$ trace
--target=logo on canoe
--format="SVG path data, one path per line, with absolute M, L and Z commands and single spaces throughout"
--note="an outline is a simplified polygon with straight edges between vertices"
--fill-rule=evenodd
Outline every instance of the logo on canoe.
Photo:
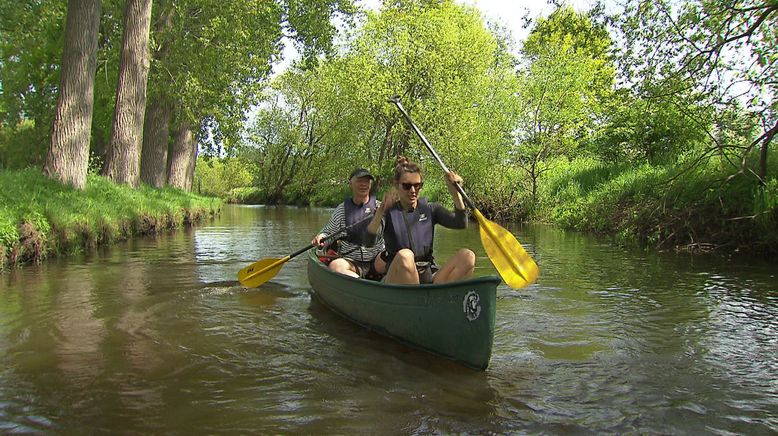
M 481 311 L 480 298 L 478 293 L 474 291 L 469 291 L 465 296 L 463 302 L 463 310 L 468 320 L 472 321 L 476 320 L 479 316 Z

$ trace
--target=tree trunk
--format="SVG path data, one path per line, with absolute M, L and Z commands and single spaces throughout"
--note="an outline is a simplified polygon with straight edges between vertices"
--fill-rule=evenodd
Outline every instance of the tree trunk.
M 168 178 L 168 184 L 176 188 L 191 192 L 197 153 L 197 141 L 195 140 L 190 121 L 182 121 L 179 126 L 176 134 L 170 157 L 170 166 Z
M 143 133 L 143 144 L 141 152 L 141 178 L 143 182 L 158 188 L 163 187 L 167 180 L 167 169 L 170 129 L 171 113 L 170 105 L 163 96 L 152 97 L 148 106 Z
M 152 0 L 127 0 L 124 19 L 124 29 L 116 97 L 116 104 L 113 119 L 111 141 L 103 174 L 116 182 L 136 186 L 139 182 L 141 148 L 143 135 L 147 82 L 149 66 L 149 36 L 152 6 Z
M 767 182 L 767 171 L 768 167 L 767 163 L 769 151 L 769 146 L 772 140 L 778 132 L 778 121 L 774 126 L 764 134 L 760 150 L 759 166 L 758 175 L 760 179 L 760 183 L 764 186 Z
M 85 189 L 94 99 L 94 84 L 96 68 L 96 56 L 101 9 L 100 0 L 69 0 L 65 31 L 65 38 L 59 92 L 52 130 L 50 147 L 44 166 L 44 172 L 47 176 L 72 185 L 79 189 Z
M 166 86 L 173 86 L 167 84 L 164 79 L 157 78 L 157 83 L 149 82 L 149 97 L 147 104 L 143 133 L 143 144 L 141 150 L 141 181 L 157 188 L 163 187 L 167 181 L 169 142 L 170 144 L 170 125 L 172 118 L 172 107 L 168 95 L 165 91 Z M 163 35 L 172 28 L 175 9 L 170 0 L 157 0 L 156 4 L 160 11 L 159 16 L 154 27 L 154 32 L 157 38 L 157 48 L 153 55 L 156 65 L 163 64 L 171 45 L 169 41 L 165 41 Z M 168 77 L 164 73 L 162 77 Z

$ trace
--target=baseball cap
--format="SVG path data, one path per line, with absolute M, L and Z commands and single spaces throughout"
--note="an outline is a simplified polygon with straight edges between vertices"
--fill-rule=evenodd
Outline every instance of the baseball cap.
M 355 177 L 367 177 L 373 180 L 375 180 L 375 178 L 367 169 L 363 168 L 358 168 L 353 171 L 349 177 L 349 181 Z

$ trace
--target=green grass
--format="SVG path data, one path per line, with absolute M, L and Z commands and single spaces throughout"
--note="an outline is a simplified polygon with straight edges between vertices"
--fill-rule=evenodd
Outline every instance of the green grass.
M 541 182 L 536 218 L 559 225 L 564 228 L 614 236 L 619 241 L 662 248 L 695 247 L 718 247 L 772 254 L 778 246 L 778 185 L 775 160 L 767 173 L 772 175 L 763 186 L 748 172 L 732 176 L 737 171 L 723 159 L 711 158 L 703 164 L 690 169 L 682 163 L 664 166 L 611 164 L 592 159 L 580 159 L 570 162 L 559 162 Z
M 46 178 L 36 169 L 0 171 L 0 186 L 4 187 L 0 195 L 0 252 L 8 263 L 20 263 L 39 260 L 53 254 L 68 254 L 140 234 L 147 234 L 170 229 L 218 213 L 222 203 L 220 199 L 202 197 L 171 188 L 154 189 L 144 185 L 136 189 L 126 186 L 114 184 L 106 178 L 89 174 L 85 190 L 81 191 Z

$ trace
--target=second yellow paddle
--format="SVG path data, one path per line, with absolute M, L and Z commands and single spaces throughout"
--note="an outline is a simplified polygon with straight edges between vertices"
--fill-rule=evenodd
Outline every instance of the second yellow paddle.
M 266 258 L 255 262 L 248 266 L 241 269 L 238 273 L 238 279 L 242 286 L 253 288 L 260 286 L 277 275 L 283 265 L 293 258 L 315 247 L 312 244 L 302 248 L 295 252 L 282 258 Z M 322 241 L 328 241 L 339 237 L 354 228 L 361 225 L 367 225 L 374 215 L 371 213 L 361 220 L 346 227 L 337 232 L 322 239 Z
M 253 288 L 260 286 L 277 275 L 283 265 L 290 260 L 298 255 L 304 253 L 315 246 L 309 245 L 294 253 L 281 258 L 268 258 L 262 259 L 242 269 L 238 273 L 238 279 L 241 284 L 246 287 Z

